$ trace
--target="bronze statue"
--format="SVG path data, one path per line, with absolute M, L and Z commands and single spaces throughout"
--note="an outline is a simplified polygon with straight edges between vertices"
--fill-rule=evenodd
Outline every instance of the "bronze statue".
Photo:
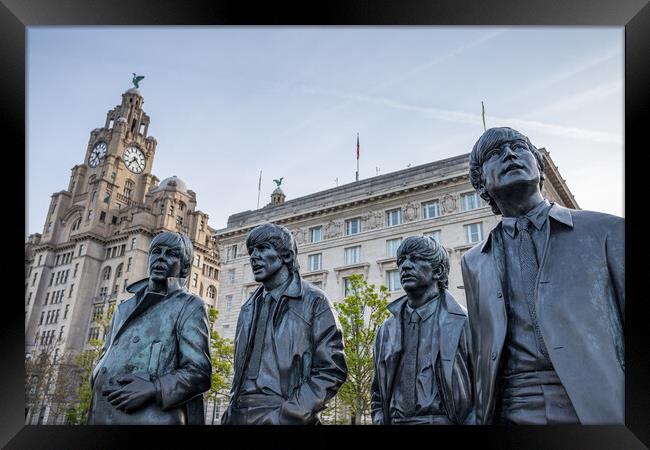
M 448 285 L 449 259 L 446 250 L 434 240 L 428 237 L 408 237 L 397 249 L 397 258 L 402 286 L 406 295 L 390 303 L 388 308 L 392 315 L 379 327 L 375 342 L 371 408 L 373 423 L 378 425 L 425 424 L 441 425 L 454 424 L 473 424 L 473 388 L 471 376 L 468 314 L 446 289 Z
M 320 423 L 318 414 L 336 393 L 348 374 L 343 350 L 342 330 L 332 305 L 323 291 L 300 278 L 296 257 L 297 248 L 292 235 L 285 227 L 268 223 L 257 226 L 249 233 L 246 243 L 255 280 L 262 284 L 241 307 L 236 331 L 234 373 L 230 402 L 222 418 L 222 425 L 307 425 Z
M 106 337 L 103 353 L 92 374 L 92 398 L 88 420 L 90 425 L 169 425 L 204 424 L 202 394 L 211 387 L 211 362 L 209 352 L 209 330 L 205 304 L 201 298 L 190 293 L 185 286 L 191 267 L 193 249 L 190 239 L 182 233 L 163 232 L 154 237 L 149 247 L 149 277 L 132 284 L 126 289 L 135 295 L 118 305 L 113 315 L 110 330 Z
M 476 418 L 478 424 L 624 424 L 624 342 L 623 333 L 625 294 L 624 289 L 624 219 L 596 212 L 568 209 L 542 198 L 541 189 L 544 179 L 544 163 L 542 155 L 525 136 L 512 128 L 489 128 L 476 142 L 470 156 L 470 179 L 475 189 L 503 218 L 484 241 L 462 256 L 462 269 L 470 323 L 476 400 Z
M 135 88 L 139 88 L 139 82 L 145 78 L 145 76 L 139 75 L 139 76 L 134 73 L 133 74 L 132 82 Z

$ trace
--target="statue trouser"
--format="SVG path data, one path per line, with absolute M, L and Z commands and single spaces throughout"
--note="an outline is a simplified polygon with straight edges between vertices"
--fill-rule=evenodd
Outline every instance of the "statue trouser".
M 277 420 L 277 411 L 281 406 L 283 399 L 279 397 L 264 395 L 247 395 L 239 397 L 232 409 L 231 416 L 228 424 L 233 425 L 275 425 L 279 424 Z
M 441 415 L 434 415 L 418 416 L 398 418 L 391 418 L 391 424 L 396 425 L 453 425 L 446 414 Z
M 501 394 L 500 410 L 497 415 L 497 423 L 508 424 L 549 425 L 556 424 L 579 424 L 580 422 L 565 389 L 562 385 L 554 370 L 508 375 L 500 378 Z

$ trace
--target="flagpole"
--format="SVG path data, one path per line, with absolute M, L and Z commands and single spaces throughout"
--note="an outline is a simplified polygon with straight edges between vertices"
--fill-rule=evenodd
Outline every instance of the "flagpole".
M 258 191 L 257 208 L 255 209 L 259 209 L 260 196 L 261 190 L 261 186 L 262 170 L 260 170 L 259 180 L 258 185 Z
M 356 179 L 357 183 L 359 180 L 359 156 L 360 152 L 359 145 L 359 133 L 357 133 L 357 162 Z
M 484 129 L 484 131 L 486 131 L 485 114 L 485 110 L 483 101 L 481 101 L 482 109 L 482 118 Z

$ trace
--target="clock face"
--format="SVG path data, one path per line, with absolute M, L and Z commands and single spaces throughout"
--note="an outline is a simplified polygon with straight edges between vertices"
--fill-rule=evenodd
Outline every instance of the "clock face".
M 105 157 L 107 150 L 107 144 L 104 142 L 98 142 L 94 147 L 89 157 L 89 163 L 90 167 L 97 167 Z
M 130 146 L 124 150 L 124 160 L 126 165 L 128 169 L 134 173 L 141 173 L 144 169 L 146 164 L 146 160 L 144 155 L 142 151 L 138 148 L 134 146 Z

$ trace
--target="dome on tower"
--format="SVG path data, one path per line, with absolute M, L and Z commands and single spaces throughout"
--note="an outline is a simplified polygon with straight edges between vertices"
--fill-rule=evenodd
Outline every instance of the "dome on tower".
M 187 194 L 188 190 L 186 184 L 181 179 L 174 175 L 165 179 L 155 188 L 151 192 L 165 191 L 167 190 L 172 191 L 176 191 L 181 192 Z
M 281 188 L 279 187 L 280 186 L 276 187 L 272 193 L 272 195 L 274 194 L 278 194 L 285 195 Z
M 126 91 L 126 94 L 134 94 L 139 96 L 142 97 L 142 95 L 138 89 L 134 87 L 132 87 Z

